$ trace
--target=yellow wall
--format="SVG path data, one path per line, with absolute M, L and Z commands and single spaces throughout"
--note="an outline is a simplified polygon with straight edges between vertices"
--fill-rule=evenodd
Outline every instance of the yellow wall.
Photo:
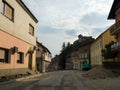
M 103 41 L 103 49 L 104 49 L 106 44 L 108 44 L 112 41 L 116 42 L 114 41 L 116 41 L 115 37 L 110 35 L 110 30 L 107 31 L 107 32 L 102 35 Z M 103 59 L 103 61 L 113 61 L 113 59 L 106 59 L 108 60 Z
M 111 36 L 110 34 L 110 30 L 109 29 L 107 30 L 97 37 L 97 38 L 91 45 L 91 64 L 94 65 L 102 65 L 102 63 L 104 60 L 103 56 L 102 58 L 101 50 L 105 48 L 105 45 L 111 42 L 111 41 L 115 41 L 115 40 L 114 36 Z
M 105 45 L 111 42 L 112 41 L 116 41 L 113 35 L 112 37 L 110 34 L 110 30 L 108 30 L 102 35 L 103 41 L 103 48 L 105 48 Z
M 102 39 L 101 37 L 97 38 L 91 45 L 91 64 L 94 65 L 102 65 L 102 59 L 101 61 L 102 57 L 101 59 L 101 53 L 102 45 L 101 47 Z

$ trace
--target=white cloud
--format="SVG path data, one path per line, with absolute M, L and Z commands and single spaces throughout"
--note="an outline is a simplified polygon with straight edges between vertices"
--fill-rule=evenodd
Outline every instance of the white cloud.
M 77 34 L 90 35 L 94 35 L 95 38 L 98 34 L 96 34 L 98 31 L 96 31 L 96 28 L 103 29 L 111 25 L 114 22 L 107 21 L 107 17 L 111 7 L 113 0 L 23 0 L 25 3 L 35 15 L 39 20 L 38 27 L 39 25 L 39 31 L 38 37 L 40 41 L 45 43 L 48 48 L 50 48 L 53 54 L 53 55 L 58 52 L 60 51 L 60 47 L 62 46 L 58 46 L 63 44 L 61 43 L 65 41 L 68 42 L 72 42 L 76 39 L 77 35 L 76 37 L 71 37 L 65 33 L 66 31 L 75 30 L 75 31 Z M 56 35 L 51 33 L 50 34 L 46 33 L 42 34 L 40 29 L 44 29 L 40 27 L 50 27 L 60 33 L 59 34 L 57 33 Z M 104 31 L 105 30 L 101 30 L 99 31 Z
M 72 43 L 75 39 L 76 38 L 72 38 L 63 34 L 59 33 L 61 34 L 38 34 L 38 37 L 42 37 L 43 38 L 38 38 L 38 41 L 43 43 L 43 45 L 44 45 L 52 52 L 53 56 L 57 54 L 59 54 L 60 51 L 62 46 L 63 42 L 68 42 Z

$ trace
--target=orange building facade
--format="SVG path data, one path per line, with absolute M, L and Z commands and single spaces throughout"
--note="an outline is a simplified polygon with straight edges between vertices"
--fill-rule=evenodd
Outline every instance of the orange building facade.
M 34 71 L 35 69 L 36 53 L 35 49 L 36 43 L 36 26 L 38 21 L 26 6 L 22 1 L 23 0 L 0 0 L 0 10 L 1 8 L 0 15 L 0 76 L 10 75 L 17 74 L 24 74 L 30 71 Z

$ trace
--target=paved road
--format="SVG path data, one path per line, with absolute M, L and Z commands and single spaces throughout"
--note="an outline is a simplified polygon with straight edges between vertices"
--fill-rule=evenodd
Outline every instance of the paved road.
M 79 74 L 78 76 L 78 71 L 58 71 L 56 72 L 48 73 L 48 74 L 40 76 L 41 77 L 38 77 L 30 79 L 18 81 L 11 83 L 5 84 L 1 84 L 0 86 L 0 90 L 93 90 L 93 89 L 88 88 L 90 89 L 88 89 L 86 85 L 84 83 L 81 77 L 80 76 Z

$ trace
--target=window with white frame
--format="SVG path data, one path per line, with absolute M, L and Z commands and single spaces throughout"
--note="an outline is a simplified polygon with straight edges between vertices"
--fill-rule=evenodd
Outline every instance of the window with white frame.
M 82 58 L 84 58 L 84 53 L 82 53 Z
M 87 52 L 85 52 L 85 58 L 87 58 Z
M 81 54 L 79 54 L 79 58 L 81 58 Z

